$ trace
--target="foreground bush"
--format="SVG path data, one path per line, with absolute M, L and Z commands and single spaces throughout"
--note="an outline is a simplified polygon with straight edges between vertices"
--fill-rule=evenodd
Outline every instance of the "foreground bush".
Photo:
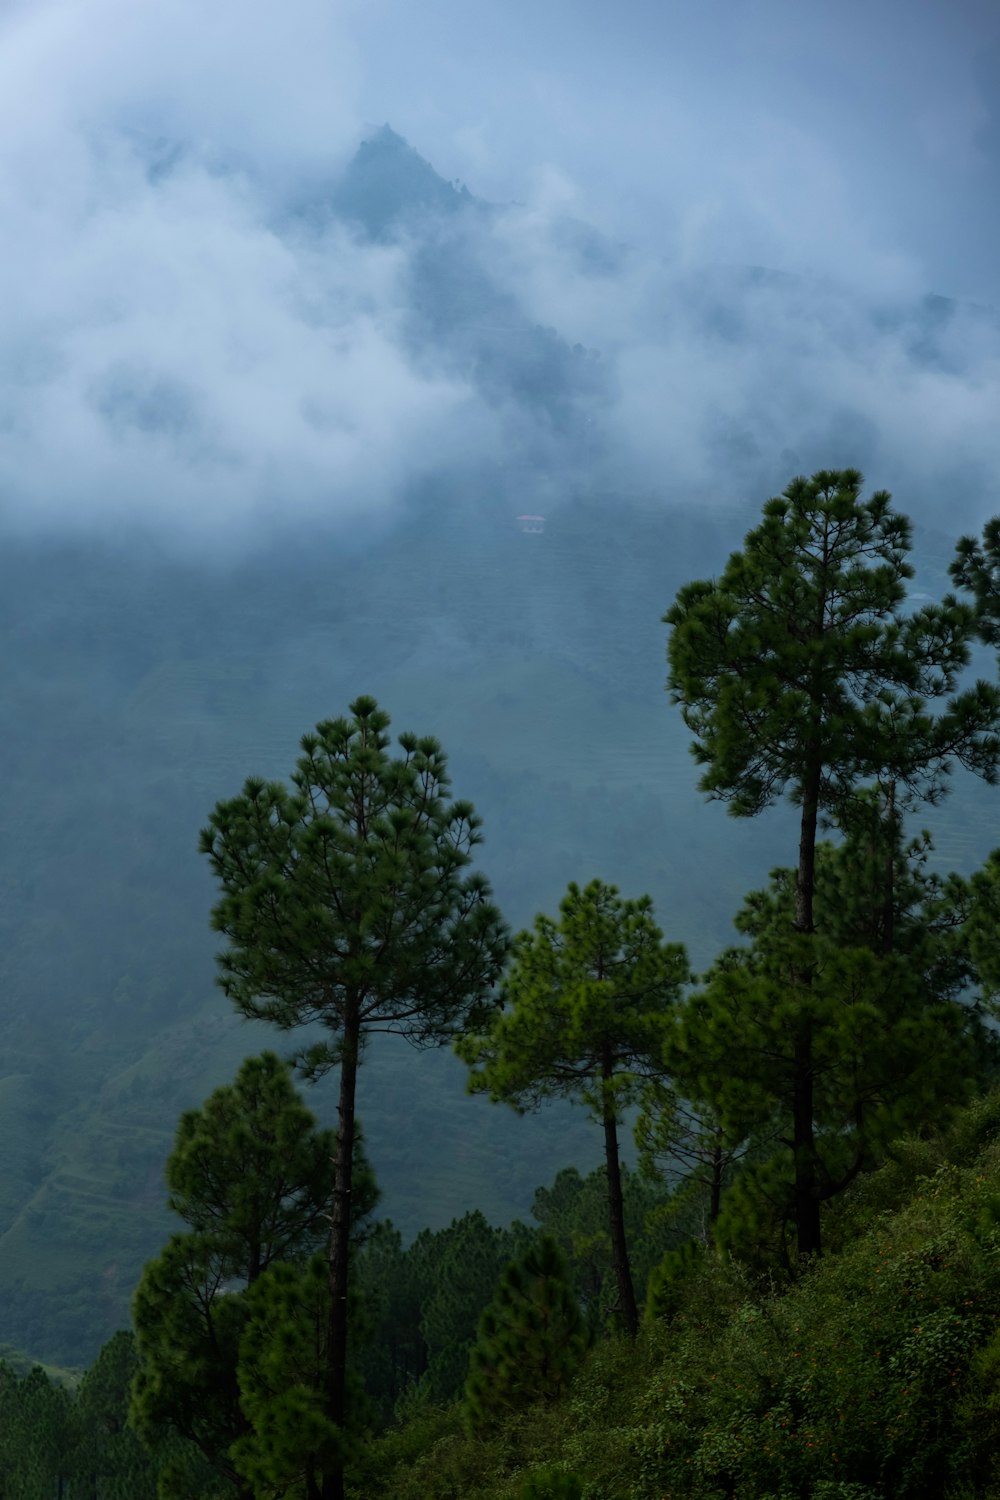
M 791 1289 L 750 1277 L 737 1263 L 710 1258 L 671 1292 L 671 1317 L 649 1321 L 637 1345 L 612 1339 L 595 1348 L 564 1399 L 550 1411 L 539 1405 L 477 1440 L 463 1433 L 459 1409 L 423 1416 L 425 1444 L 394 1432 L 370 1454 L 365 1499 L 518 1500 L 533 1473 L 550 1465 L 582 1477 L 584 1500 L 893 1500 L 1000 1500 L 1000 1151 L 993 1105 L 977 1106 L 954 1133 L 948 1154 L 917 1144 L 859 1189 L 840 1226 L 841 1252 L 818 1263 Z M 905 1191 L 904 1207 L 890 1206 Z

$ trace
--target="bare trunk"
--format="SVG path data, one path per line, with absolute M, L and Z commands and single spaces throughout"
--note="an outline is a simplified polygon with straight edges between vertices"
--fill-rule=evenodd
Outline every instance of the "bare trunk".
M 800 1026 L 794 1049 L 793 1118 L 794 1200 L 797 1246 L 800 1256 L 821 1255 L 820 1198 L 814 1130 L 814 1085 L 812 1024 L 807 1018 Z M 820 784 L 819 757 L 816 753 L 814 764 L 803 787 L 796 897 L 795 928 L 799 934 L 810 935 L 814 932 L 814 906 L 816 841 Z M 812 984 L 811 965 L 796 975 L 797 983 L 807 988 Z
M 711 1173 L 710 1188 L 709 1224 L 714 1227 L 720 1215 L 723 1180 L 723 1176 L 725 1165 L 722 1145 L 717 1142 L 713 1147 L 710 1166 Z
M 795 1044 L 793 1118 L 794 1160 L 795 1180 L 794 1199 L 797 1247 L 800 1256 L 819 1255 L 822 1251 L 820 1216 L 820 1197 L 813 1126 L 814 1101 L 813 1093 L 812 1037 L 810 1028 L 804 1028 Z
M 603 1071 L 605 1090 L 603 1110 L 610 1229 L 613 1262 L 618 1285 L 623 1324 L 628 1337 L 635 1339 L 638 1331 L 638 1315 L 625 1234 L 624 1213 L 616 1114 L 608 1088 L 612 1074 L 611 1059 L 606 1059 Z
M 882 939 L 881 950 L 883 954 L 890 954 L 894 948 L 895 902 L 894 879 L 895 874 L 894 859 L 896 844 L 895 782 L 891 782 L 888 789 L 886 826 L 888 834 L 888 849 L 886 857 L 886 870 L 883 905 Z
M 338 1109 L 338 1131 L 334 1167 L 334 1182 L 328 1253 L 328 1282 L 330 1303 L 326 1347 L 327 1416 L 342 1431 L 346 1421 L 346 1386 L 349 1258 L 355 1125 L 355 1100 L 359 1045 L 358 1005 L 348 1003 L 345 1015 Z M 335 1473 L 324 1476 L 320 1500 L 344 1500 L 344 1474 L 339 1466 Z
M 802 788 L 799 853 L 796 888 L 795 928 L 799 933 L 811 934 L 814 930 L 814 905 L 816 846 L 820 784 L 820 772 L 818 766 L 808 774 Z

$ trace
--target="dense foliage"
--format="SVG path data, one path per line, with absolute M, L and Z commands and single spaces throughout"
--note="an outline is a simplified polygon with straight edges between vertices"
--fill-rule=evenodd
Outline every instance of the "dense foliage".
M 798 477 L 764 506 L 762 522 L 747 534 L 742 551 L 732 554 L 720 578 L 685 584 L 664 619 L 670 626 L 668 687 L 694 736 L 693 755 L 705 767 L 699 786 L 739 816 L 755 816 L 785 793 L 799 809 L 798 853 L 791 918 L 782 931 L 783 959 L 773 972 L 777 990 L 758 994 L 749 1006 L 772 1015 L 782 1039 L 785 1107 L 789 1115 L 793 1214 L 799 1255 L 821 1252 L 821 1207 L 830 1179 L 816 1137 L 817 1081 L 828 1069 L 823 1053 L 831 1010 L 815 1004 L 819 988 L 815 895 L 818 822 L 824 813 L 840 828 L 849 827 L 859 791 L 872 783 L 890 788 L 894 802 L 939 799 L 954 760 L 994 782 L 1000 751 L 1000 690 L 982 681 L 957 693 L 958 676 L 969 663 L 978 612 L 952 597 L 904 611 L 912 530 L 884 490 L 862 501 L 860 472 L 850 469 Z M 833 980 L 834 995 L 855 987 L 855 978 L 842 973 Z
M 451 803 L 438 743 L 405 735 L 391 757 L 385 715 L 366 697 L 306 738 L 292 786 L 256 779 L 215 811 L 202 841 L 222 888 L 213 921 L 228 939 L 221 983 L 243 1014 L 288 1028 L 319 1023 L 298 1056 L 307 1077 L 340 1070 L 339 1132 L 322 1131 L 295 1091 L 288 1066 L 272 1053 L 244 1061 L 234 1081 L 182 1116 L 167 1171 L 170 1209 L 186 1223 L 148 1264 L 134 1301 L 135 1335 L 117 1334 L 82 1380 L 0 1364 L 0 1500 L 379 1500 L 632 1500 L 683 1495 L 688 1500 L 999 1500 L 1000 1100 L 995 1036 L 987 1022 L 1000 982 L 995 946 L 999 853 L 969 880 L 932 871 L 929 835 L 907 836 L 905 817 L 920 796 L 937 799 L 951 757 L 993 778 L 998 693 L 984 684 L 956 691 L 970 636 L 995 637 L 988 552 L 964 542 L 956 575 L 976 601 L 902 610 L 908 528 L 882 495 L 860 502 L 860 476 L 849 470 L 792 482 L 717 584 L 689 586 L 672 612 L 671 683 L 696 734 L 709 790 L 752 813 L 785 788 L 801 810 L 799 862 L 747 897 L 735 919 L 740 938 L 693 981 L 684 947 L 664 942 L 648 897 L 625 899 L 608 883 L 571 884 L 557 920 L 542 916 L 512 944 L 484 880 L 467 870 L 479 823 L 469 804 Z M 532 1225 L 496 1228 L 477 1210 L 407 1242 L 391 1222 L 369 1222 L 377 1195 L 355 1122 L 354 1083 L 368 1035 L 399 1030 L 419 1046 L 455 1038 L 478 1087 L 521 1110 L 557 1093 L 577 1097 L 604 1127 L 605 1165 L 587 1177 L 568 1167 L 534 1196 Z M 619 1133 L 636 1104 L 640 1173 L 620 1161 Z M 818 838 L 823 809 L 835 837 Z
M 316 1436 L 325 1457 L 305 1483 L 310 1499 L 343 1500 L 343 1463 L 335 1435 L 349 1426 L 348 1363 L 351 1228 L 357 1205 L 354 1177 L 357 1078 L 365 1047 L 377 1032 L 401 1036 L 419 1048 L 441 1043 L 480 1023 L 495 1006 L 491 992 L 506 957 L 507 932 L 484 875 L 469 868 L 481 825 L 470 802 L 450 801 L 447 761 L 436 739 L 403 733 L 397 757 L 390 754 L 389 717 L 370 696 L 353 701 L 349 718 L 325 721 L 304 739 L 291 787 L 251 777 L 238 797 L 217 804 L 200 841 L 221 889 L 211 919 L 230 944 L 219 956 L 221 987 L 241 1014 L 288 1030 L 312 1026 L 321 1036 L 305 1048 L 299 1061 L 312 1079 L 338 1068 L 338 1130 L 332 1146 L 328 1186 L 327 1297 L 318 1305 L 326 1326 L 318 1341 L 320 1416 L 335 1432 Z
M 650 899 L 623 900 L 616 889 L 594 880 L 583 890 L 573 883 L 561 904 L 559 921 L 540 915 L 533 930 L 520 933 L 514 942 L 502 990 L 505 1009 L 494 1017 L 490 1030 L 480 1035 L 470 1031 L 455 1048 L 474 1067 L 469 1086 L 522 1109 L 554 1096 L 565 1096 L 585 1104 L 603 1129 L 609 1228 L 618 1287 L 618 1306 L 625 1332 L 634 1337 L 639 1321 L 625 1230 L 618 1134 L 623 1108 L 636 1101 L 639 1079 L 659 1070 L 672 1011 L 690 972 L 684 946 L 666 943 L 654 920 Z

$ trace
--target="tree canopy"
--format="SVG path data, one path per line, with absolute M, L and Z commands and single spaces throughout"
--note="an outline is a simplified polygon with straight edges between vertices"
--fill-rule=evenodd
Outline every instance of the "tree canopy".
M 577 1099 L 586 1104 L 604 1129 L 611 1237 L 624 1327 L 634 1335 L 638 1318 L 624 1229 L 618 1133 L 621 1110 L 636 1098 L 640 1079 L 661 1067 L 665 1030 L 690 971 L 684 945 L 666 943 L 654 920 L 650 898 L 623 900 L 615 887 L 595 880 L 583 889 L 573 882 L 562 902 L 558 922 L 542 913 L 533 928 L 516 936 L 502 992 L 506 1007 L 486 1033 L 461 1038 L 455 1050 L 473 1068 L 469 1087 L 523 1110 L 557 1095 Z
M 433 737 L 399 736 L 400 755 L 390 754 L 389 716 L 368 696 L 350 706 L 350 717 L 324 721 L 307 737 L 290 785 L 250 778 L 239 796 L 217 804 L 200 841 L 222 891 L 213 911 L 213 924 L 230 942 L 219 958 L 221 986 L 242 1014 L 291 1029 L 315 1024 L 324 1035 L 304 1048 L 300 1059 L 311 1077 L 339 1067 L 338 1133 L 330 1202 L 327 1417 L 337 1427 L 344 1427 L 346 1407 L 349 1237 L 357 1073 L 365 1043 L 375 1031 L 398 1033 L 419 1047 L 439 1043 L 482 1021 L 494 1008 L 493 988 L 507 953 L 507 931 L 484 876 L 469 869 L 481 826 L 470 803 L 446 800 L 450 785 L 445 754 Z M 324 1476 L 322 1500 L 343 1500 L 343 1472 Z
M 782 1016 L 784 1039 L 794 1055 L 792 1126 L 797 1242 L 801 1255 L 820 1252 L 821 1175 L 815 1136 L 818 1048 L 823 1024 L 807 999 L 816 960 L 808 941 L 814 933 L 817 830 L 821 813 L 842 821 L 865 783 L 891 784 L 897 804 L 941 797 L 950 767 L 956 761 L 994 782 L 1000 745 L 1000 690 L 982 681 L 956 692 L 977 626 L 976 611 L 949 596 L 911 611 L 905 608 L 912 529 L 883 490 L 863 501 L 861 473 L 850 468 L 796 478 L 764 507 L 762 520 L 730 558 L 719 579 L 693 582 L 682 588 L 664 620 L 670 627 L 668 688 L 694 735 L 693 753 L 704 769 L 699 785 L 708 795 L 728 801 L 736 816 L 756 815 L 786 792 L 800 809 L 798 858 L 789 926 L 804 941 L 788 947 L 791 976 L 804 1001 Z
M 171 1207 L 187 1222 L 188 1230 L 175 1234 L 145 1269 L 132 1304 L 138 1359 L 132 1390 L 131 1419 L 138 1432 L 151 1442 L 175 1433 L 237 1494 L 249 1494 L 233 1457 L 234 1446 L 253 1430 L 239 1384 L 239 1364 L 250 1311 L 249 1291 L 271 1268 L 305 1260 L 325 1242 L 330 1158 L 335 1150 L 335 1132 L 320 1129 L 295 1091 L 287 1065 L 271 1052 L 245 1060 L 233 1084 L 217 1089 L 200 1109 L 186 1112 L 179 1123 L 176 1146 L 166 1165 Z M 373 1176 L 363 1160 L 356 1175 L 355 1219 L 371 1211 L 377 1198 Z M 191 1469 L 181 1452 L 174 1466 Z

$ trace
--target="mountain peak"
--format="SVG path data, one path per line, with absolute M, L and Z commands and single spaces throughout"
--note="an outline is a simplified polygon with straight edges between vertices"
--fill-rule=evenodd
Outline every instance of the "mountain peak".
M 427 215 L 453 214 L 475 200 L 464 186 L 447 181 L 400 135 L 386 123 L 359 146 L 334 195 L 334 206 L 339 213 L 361 225 L 372 238 L 387 238 L 402 222 Z

